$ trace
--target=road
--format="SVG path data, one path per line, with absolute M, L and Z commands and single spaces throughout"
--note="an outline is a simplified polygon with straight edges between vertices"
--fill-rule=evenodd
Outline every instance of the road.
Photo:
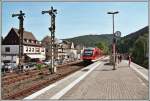
M 103 60 L 96 62 L 93 64 L 77 72 L 69 77 L 65 78 L 65 79 L 55 83 L 52 88 L 52 85 L 50 85 L 50 88 L 42 92 L 42 91 L 25 98 L 26 99 L 64 99 L 81 99 L 79 100 L 86 99 L 116 99 L 139 100 L 143 100 L 148 99 L 148 82 L 146 78 L 144 77 L 148 77 L 148 72 L 147 75 L 144 69 L 143 71 L 140 67 L 139 72 L 135 71 L 132 67 L 128 67 L 127 61 L 125 60 L 124 60 L 118 65 L 116 70 L 112 70 L 112 66 L 108 64 L 108 58 L 103 59 Z M 135 66 L 134 64 L 131 66 Z

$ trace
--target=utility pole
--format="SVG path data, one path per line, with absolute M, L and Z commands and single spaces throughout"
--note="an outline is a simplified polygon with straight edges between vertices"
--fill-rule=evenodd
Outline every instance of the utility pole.
M 23 23 L 25 15 L 25 12 L 24 14 L 21 10 L 19 14 L 12 14 L 12 17 L 18 17 L 19 21 L 19 32 L 18 30 L 19 36 L 19 61 L 18 68 L 17 69 L 22 71 L 23 67 L 22 69 L 23 57 L 23 31 L 24 33 Z
M 51 9 L 51 10 L 46 11 L 42 11 L 42 14 L 48 13 L 51 17 L 51 27 L 49 29 L 51 33 L 51 68 L 48 69 L 52 72 L 50 73 L 55 73 L 56 72 L 56 68 L 54 63 L 55 61 L 55 55 L 54 57 L 55 53 L 54 55 L 55 48 L 54 50 L 55 46 L 55 19 L 57 12 L 57 11 L 55 8 L 54 10 L 52 6 Z
M 113 23 L 113 45 L 112 43 L 113 47 L 113 70 L 117 69 L 115 68 L 116 62 L 116 37 L 115 39 L 116 35 L 115 37 L 114 26 L 114 15 L 120 13 L 117 11 L 115 12 L 109 12 L 106 14 L 112 14 L 112 18 L 113 22 L 112 25 Z

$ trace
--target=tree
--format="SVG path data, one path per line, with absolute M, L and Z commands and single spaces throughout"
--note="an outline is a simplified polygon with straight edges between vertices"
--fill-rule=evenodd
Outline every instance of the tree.
M 147 37 L 145 36 L 141 36 L 135 41 L 134 46 L 134 47 L 132 51 L 132 52 L 134 59 L 135 62 L 140 64 L 141 65 L 146 65 L 146 64 L 146 62 L 148 66 L 148 63 L 145 61 L 147 61 L 146 54 L 147 50 L 148 50 L 146 46 L 147 46 L 148 42 L 147 41 Z
M 108 44 L 107 44 L 104 42 L 100 42 L 95 45 L 102 50 L 104 54 L 108 54 L 109 51 Z

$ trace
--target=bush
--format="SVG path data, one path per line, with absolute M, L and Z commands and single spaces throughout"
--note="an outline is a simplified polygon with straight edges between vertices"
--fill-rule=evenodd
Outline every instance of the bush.
M 37 69 L 40 70 L 39 76 L 40 75 L 42 75 L 43 74 L 42 69 L 43 68 L 42 64 L 37 64 Z
M 42 64 L 37 64 L 37 69 L 40 70 L 42 69 Z
M 149 69 L 149 64 L 148 59 L 147 59 L 143 61 L 143 66 L 148 69 Z

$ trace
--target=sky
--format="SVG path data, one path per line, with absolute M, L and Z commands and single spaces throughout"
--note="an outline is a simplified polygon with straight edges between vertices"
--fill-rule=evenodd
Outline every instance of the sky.
M 3 2 L 2 7 L 2 36 L 5 37 L 8 33 L 12 27 L 17 28 L 19 28 L 19 21 L 17 17 L 12 18 L 12 13 L 19 13 L 20 9 L 21 10 L 25 13 L 24 24 L 24 28 L 25 30 L 33 33 L 34 35 L 39 41 L 43 39 L 46 35 L 50 35 L 50 33 L 48 29 L 50 27 L 51 19 L 49 15 L 47 14 L 41 14 L 42 9 L 43 10 L 50 10 L 52 5 L 56 10 L 57 8 L 56 23 L 56 29 L 55 34 L 56 38 L 61 39 L 70 38 L 84 35 L 93 34 L 112 34 L 112 15 L 107 14 L 108 11 L 119 11 L 119 12 L 115 17 L 115 31 L 119 31 L 123 34 L 121 35 L 124 36 L 131 33 L 136 31 L 148 25 L 148 3 L 146 2 Z

